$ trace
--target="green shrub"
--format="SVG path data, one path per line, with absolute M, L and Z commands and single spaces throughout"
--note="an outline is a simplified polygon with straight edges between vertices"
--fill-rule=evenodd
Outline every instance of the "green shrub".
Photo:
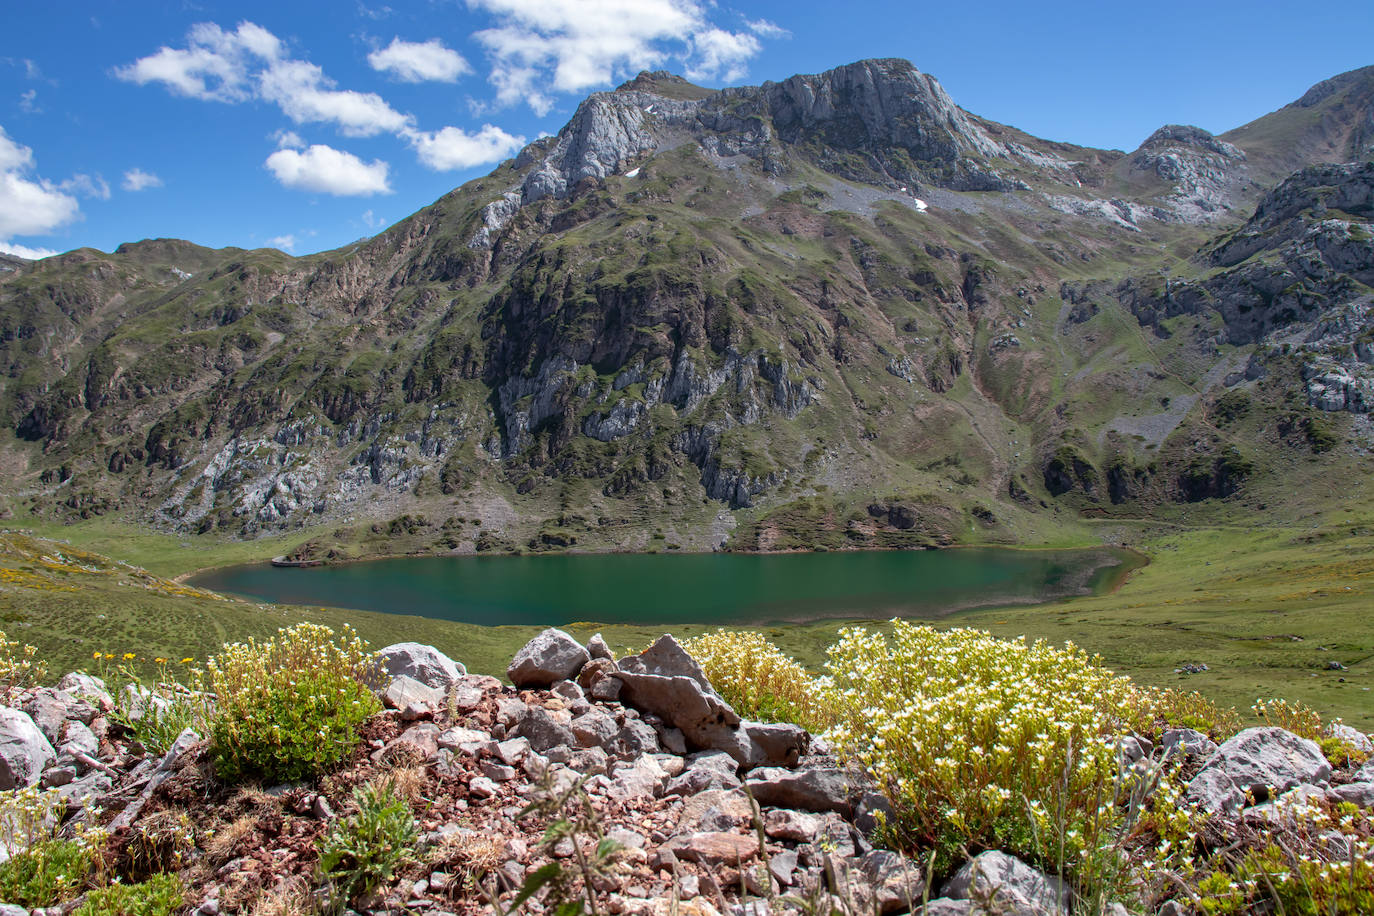
M 114 885 L 91 892 L 84 903 L 75 911 L 74 916 L 172 916 L 183 904 L 183 893 L 180 879 L 175 874 L 159 874 L 142 883 L 130 885 Z
M 85 883 L 96 859 L 96 848 L 84 839 L 66 840 L 53 839 L 37 843 L 0 864 L 0 900 L 28 908 L 53 906 L 75 895 Z
M 70 839 L 56 839 L 56 831 L 66 805 L 57 789 L 43 791 L 30 787 L 0 794 L 0 841 L 6 848 L 22 850 L 0 865 L 0 901 L 30 907 L 51 906 L 73 895 L 85 882 L 96 860 L 97 850 L 105 839 L 101 831 L 85 831 L 78 824 L 76 836 Z
M 232 780 L 257 776 L 270 782 L 287 782 L 315 776 L 341 763 L 359 743 L 358 725 L 381 707 L 368 685 L 376 676 L 375 657 L 349 627 L 337 641 L 331 629 L 310 623 L 283 630 L 266 643 L 249 642 L 229 645 L 207 663 L 207 687 L 217 700 L 209 725 L 210 751 L 221 777 Z
M 722 630 L 684 641 L 684 647 L 702 667 L 711 685 L 744 717 L 758 720 L 795 722 L 813 730 L 823 729 L 834 721 L 833 711 L 826 705 L 824 690 L 798 663 L 785 655 L 758 632 Z
M 412 854 L 418 835 L 414 818 L 406 802 L 397 795 L 391 780 L 382 780 L 354 790 L 354 798 L 358 810 L 351 816 L 338 820 L 319 842 L 319 866 L 321 878 L 331 886 L 334 909 L 338 910 L 389 882 L 402 862 Z
M 881 785 L 896 810 L 886 837 L 904 850 L 937 850 L 937 868 L 947 868 L 962 849 L 999 848 L 1050 867 L 1081 861 L 1092 852 L 1096 838 L 1119 819 L 1117 736 L 1126 730 L 1122 717 L 1136 694 L 1130 681 L 1104 669 L 1077 647 L 1054 648 L 1040 642 L 1002 641 L 980 631 L 957 629 L 944 632 L 895 620 L 890 638 L 861 629 L 843 629 L 828 661 L 840 721 L 827 734 L 842 752 L 858 760 Z

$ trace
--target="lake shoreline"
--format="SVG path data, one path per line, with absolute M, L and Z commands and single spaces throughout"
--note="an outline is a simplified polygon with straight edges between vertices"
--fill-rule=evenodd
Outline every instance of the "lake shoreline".
M 564 625 L 573 620 L 611 624 L 650 621 L 667 626 L 694 624 L 794 624 L 836 619 L 938 619 L 969 610 L 1042 604 L 1114 593 L 1150 560 L 1139 551 L 1112 545 L 1070 548 L 957 545 L 964 549 L 749 552 L 560 552 L 556 554 L 407 555 L 298 567 L 299 572 L 281 571 L 281 563 L 239 564 L 185 577 L 186 584 L 255 602 L 404 614 L 479 625 Z M 800 565 L 789 558 L 809 557 Z

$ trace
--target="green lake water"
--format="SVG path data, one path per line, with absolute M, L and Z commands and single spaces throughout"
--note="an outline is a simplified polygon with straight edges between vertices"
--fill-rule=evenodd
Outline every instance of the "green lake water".
M 1136 555 L 1116 549 L 1034 550 L 970 548 L 929 551 L 834 552 L 773 555 L 711 554 L 605 554 L 399 558 L 311 568 L 276 568 L 266 564 L 226 568 L 196 576 L 190 584 L 261 601 L 389 612 L 486 625 L 556 625 L 582 621 L 646 625 L 687 623 L 733 625 L 843 618 L 936 618 L 960 609 L 1033 603 L 1106 591 L 1141 563 Z

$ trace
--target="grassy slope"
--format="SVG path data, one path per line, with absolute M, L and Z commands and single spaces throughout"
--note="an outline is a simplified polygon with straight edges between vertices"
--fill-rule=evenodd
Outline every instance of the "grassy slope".
M 1374 513 L 1355 509 L 1323 520 L 1318 527 L 1211 527 L 1191 529 L 1114 521 L 1103 535 L 1144 549 L 1153 559 L 1115 594 L 1044 605 L 959 613 L 938 623 L 985 628 L 1000 636 L 1070 640 L 1102 656 L 1105 663 L 1146 683 L 1195 689 L 1244 710 L 1258 697 L 1280 696 L 1307 702 L 1328 717 L 1340 716 L 1366 730 L 1374 724 L 1374 627 L 1370 627 L 1367 591 L 1374 576 Z M 225 640 L 269 633 L 294 621 L 311 620 L 335 626 L 349 622 L 376 646 L 406 639 L 435 644 L 479 672 L 501 674 L 512 653 L 536 631 L 529 627 L 476 627 L 414 617 L 319 608 L 283 607 L 211 599 L 125 567 L 97 573 L 41 565 L 35 558 L 53 547 L 7 536 L 1 566 L 49 580 L 39 589 L 0 573 L 0 620 L 9 635 L 37 645 L 55 669 L 82 665 L 94 651 L 203 658 Z M 841 622 L 769 629 L 770 637 L 813 669 L 818 667 Z M 640 648 L 661 633 L 657 628 L 570 626 L 583 638 L 599 628 L 616 650 Z M 219 551 L 179 551 L 160 559 L 163 573 L 183 572 L 204 565 L 208 554 L 222 560 L 242 558 L 241 545 Z M 87 527 L 67 532 L 79 543 L 114 543 L 114 533 Z M 1177 676 L 1173 668 L 1184 662 L 1205 663 L 1211 670 L 1201 675 Z M 134 538 L 132 555 L 157 551 L 153 540 Z M 1326 670 L 1330 660 L 1348 665 L 1347 671 Z M 706 628 L 683 627 L 677 634 L 690 635 Z M 77 565 L 101 566 L 100 561 L 77 559 Z

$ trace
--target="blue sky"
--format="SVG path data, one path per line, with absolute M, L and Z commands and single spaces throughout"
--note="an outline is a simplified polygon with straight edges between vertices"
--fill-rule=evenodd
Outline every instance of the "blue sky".
M 1284 105 L 1321 79 L 1374 62 L 1374 2 L 1334 0 L 1321 4 L 1212 0 L 1195 8 L 1090 2 L 981 4 L 794 0 L 336 0 L 332 2 L 67 2 L 8 5 L 0 41 L 0 249 L 32 255 L 87 246 L 109 251 L 123 241 L 172 236 L 216 247 L 272 245 L 301 255 L 374 234 L 513 154 L 523 142 L 558 130 L 587 93 L 612 87 L 645 67 L 671 69 L 708 86 L 751 84 L 871 57 L 904 57 L 938 78 L 963 108 L 1047 138 L 1130 150 L 1163 123 L 1192 123 L 1220 133 Z

